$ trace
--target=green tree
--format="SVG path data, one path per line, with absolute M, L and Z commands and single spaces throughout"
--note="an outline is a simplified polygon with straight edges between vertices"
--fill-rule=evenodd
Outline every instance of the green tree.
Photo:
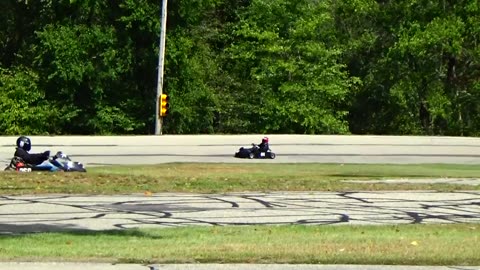
M 0 69 L 0 129 L 4 135 L 31 134 L 48 134 L 48 131 L 56 132 L 56 127 L 58 112 L 51 109 L 49 102 L 44 99 L 44 93 L 39 89 L 37 84 L 39 80 L 38 74 L 30 70 L 16 70 L 12 71 L 3 69 Z
M 237 81 L 246 82 L 236 91 L 242 91 L 244 95 L 238 95 L 237 108 L 231 111 L 241 111 L 242 105 L 249 102 L 248 111 L 238 116 L 250 122 L 245 132 L 315 133 L 348 133 L 348 125 L 346 121 L 348 96 L 356 79 L 349 77 L 344 65 L 339 62 L 343 50 L 335 42 L 334 18 L 329 7 L 330 1 L 298 1 L 292 2 L 255 0 L 241 15 L 242 20 L 234 33 L 236 42 L 229 48 L 227 61 L 235 61 L 236 66 L 232 66 L 232 73 L 238 73 Z
M 368 25 L 366 32 L 373 32 L 377 41 L 373 43 L 367 42 L 362 44 L 372 44 L 368 49 L 355 52 L 363 62 L 362 66 L 350 66 L 353 74 L 359 73 L 364 86 L 357 95 L 352 107 L 350 122 L 354 133 L 397 134 L 417 134 L 474 135 L 478 127 L 478 95 L 476 91 L 478 68 L 478 32 L 478 1 L 422 1 L 404 0 L 402 1 L 385 1 L 378 4 L 377 8 L 372 9 L 371 15 L 373 24 L 358 23 L 359 28 Z

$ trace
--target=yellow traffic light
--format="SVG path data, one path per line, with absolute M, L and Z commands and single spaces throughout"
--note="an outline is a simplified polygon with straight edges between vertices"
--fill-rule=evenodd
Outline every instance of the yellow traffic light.
M 169 99 L 168 95 L 164 94 L 162 94 L 160 98 L 160 108 L 159 112 L 162 117 L 167 115 L 169 111 Z

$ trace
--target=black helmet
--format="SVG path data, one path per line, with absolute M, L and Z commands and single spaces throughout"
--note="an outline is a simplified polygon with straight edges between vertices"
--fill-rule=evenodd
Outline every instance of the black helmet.
M 30 151 L 31 147 L 31 141 L 28 137 L 24 136 L 19 136 L 21 137 L 17 138 L 16 144 L 18 148 L 21 148 L 26 151 Z

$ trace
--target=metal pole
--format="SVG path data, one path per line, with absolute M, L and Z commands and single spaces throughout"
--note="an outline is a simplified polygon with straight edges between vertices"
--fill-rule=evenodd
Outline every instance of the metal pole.
M 162 0 L 161 17 L 160 41 L 159 47 L 158 66 L 157 94 L 156 101 L 156 118 L 155 135 L 162 135 L 162 119 L 159 115 L 160 98 L 162 94 L 163 90 L 164 61 L 165 47 L 166 28 L 167 14 L 167 0 Z

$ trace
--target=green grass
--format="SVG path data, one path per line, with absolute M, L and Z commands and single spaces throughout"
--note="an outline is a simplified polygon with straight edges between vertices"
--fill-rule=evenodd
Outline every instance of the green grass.
M 476 225 L 460 224 L 446 225 L 362 226 L 299 226 L 198 227 L 186 228 L 152 229 L 73 233 L 46 233 L 15 236 L 0 236 L 0 260 L 35 261 L 88 261 L 126 263 L 296 263 L 319 264 L 377 264 L 410 265 L 480 265 L 480 228 Z
M 417 165 L 327 164 L 230 164 L 172 163 L 146 166 L 128 166 L 96 167 L 88 168 L 88 173 L 27 173 L 5 172 L 0 175 L 0 194 L 41 194 L 48 193 L 115 194 L 151 192 L 189 192 L 208 193 L 254 191 L 342 191 L 365 190 L 371 191 L 382 190 L 434 190 L 443 191 L 466 190 L 479 190 L 480 186 L 457 185 L 447 184 L 422 184 L 413 182 L 406 184 L 362 183 L 354 183 L 342 181 L 349 179 L 375 180 L 386 178 L 410 178 L 414 179 L 436 177 L 480 177 L 480 165 L 445 165 L 433 164 Z

